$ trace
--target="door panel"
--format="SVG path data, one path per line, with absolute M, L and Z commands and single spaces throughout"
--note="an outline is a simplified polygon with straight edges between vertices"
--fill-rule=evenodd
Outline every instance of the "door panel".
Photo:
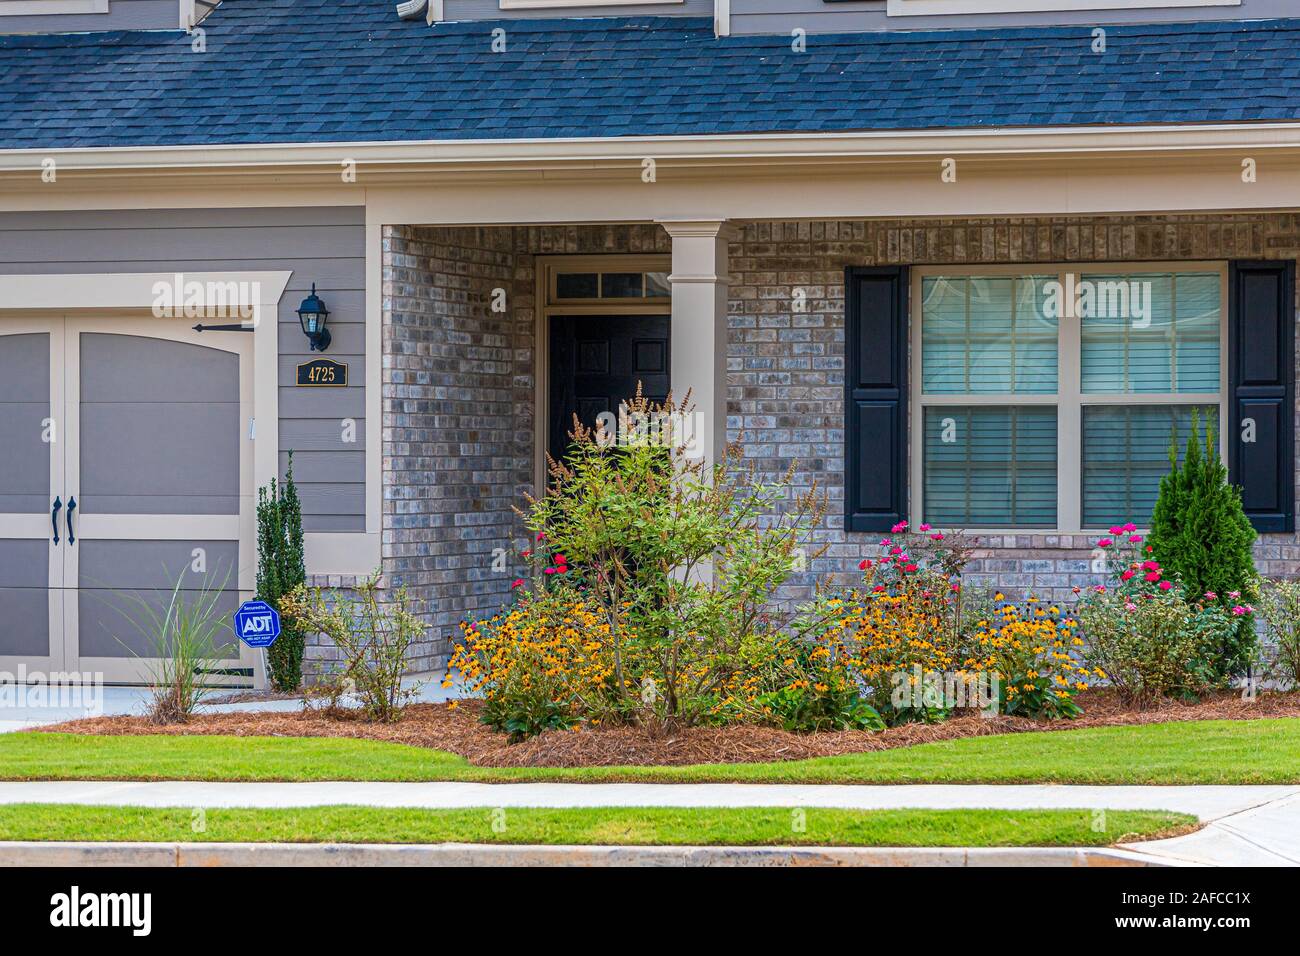
M 75 654 L 82 670 L 101 671 L 109 681 L 142 681 L 158 666 L 153 619 L 164 616 L 179 581 L 177 599 L 192 606 L 203 588 L 218 591 L 215 610 L 221 621 L 218 656 L 232 667 L 255 669 L 253 653 L 239 645 L 227 624 L 252 585 L 254 558 L 248 529 L 252 528 L 251 448 L 246 429 L 252 410 L 252 336 L 236 333 L 197 333 L 163 320 L 109 324 L 69 319 L 67 341 L 69 429 L 68 458 L 69 487 L 77 498 L 76 543 L 68 549 L 65 627 L 76 636 Z
M 54 358 L 62 352 L 62 319 L 33 321 L 6 320 L 0 328 L 0 469 L 0 669 L 15 673 L 20 667 L 45 673 L 64 668 L 61 588 L 63 581 L 62 546 L 54 541 L 53 503 L 63 484 L 62 374 Z
M 635 395 L 638 381 L 646 398 L 662 403 L 670 389 L 668 361 L 670 317 L 666 315 L 612 316 L 552 316 L 550 325 L 549 452 L 557 458 L 567 446 L 575 411 L 584 425 L 593 427 L 599 414 L 609 411 L 617 414 L 619 404 Z

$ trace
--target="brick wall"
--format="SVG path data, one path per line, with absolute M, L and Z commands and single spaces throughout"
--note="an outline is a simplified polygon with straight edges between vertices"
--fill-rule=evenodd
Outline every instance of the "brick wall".
M 465 228 L 389 227 L 384 234 L 384 568 L 392 585 L 408 584 L 417 610 L 431 625 L 429 645 L 421 650 L 421 666 L 441 665 L 460 619 L 490 613 L 506 601 L 524 531 L 511 510 L 532 482 L 536 255 L 671 252 L 671 240 L 654 225 Z M 773 477 L 798 460 L 797 479 L 805 488 L 815 479 L 832 503 L 816 538 L 830 548 L 781 595 L 789 600 L 808 596 L 816 579 L 848 581 L 879 535 L 843 532 L 844 374 L 844 268 L 849 265 L 964 264 L 1300 257 L 1300 218 L 1289 214 L 1112 218 L 745 223 L 731 245 L 727 407 L 729 440 L 743 439 L 747 456 Z M 1096 579 L 1089 574 L 1090 537 L 1029 534 L 985 537 L 985 548 L 971 565 L 970 581 L 1060 599 Z M 1300 538 L 1270 534 L 1256 545 L 1258 567 L 1267 574 L 1300 574 Z M 501 547 L 511 552 L 506 570 L 492 571 L 492 554 Z M 507 289 L 507 312 L 491 312 L 492 293 Z M 796 311 L 796 289 L 806 305 Z
M 383 421 L 383 562 L 390 589 L 407 586 L 411 610 L 431 624 L 418 666 L 435 667 L 445 663 L 446 639 L 461 619 L 495 610 L 508 598 L 510 577 L 493 571 L 494 550 L 509 547 L 518 527 L 510 507 L 529 478 L 532 327 L 511 311 L 493 311 L 494 289 L 511 290 L 517 265 L 508 230 L 395 228 L 384 234 Z
M 387 227 L 384 234 L 383 339 L 383 562 L 390 587 L 408 586 L 413 611 L 430 623 L 429 640 L 417 663 L 421 667 L 442 667 L 460 621 L 490 615 L 507 602 L 525 532 L 513 510 L 533 488 L 535 305 L 535 255 L 670 252 L 669 236 L 655 225 L 611 227 L 567 226 L 474 228 Z M 492 310 L 496 290 L 504 290 L 504 312 Z
M 1043 262 L 1177 260 L 1300 257 L 1300 216 L 1252 215 L 971 220 L 763 222 L 745 223 L 730 249 L 729 437 L 734 441 L 743 432 L 748 456 L 760 459 L 764 473 L 778 475 L 797 459 L 805 487 L 815 478 L 832 498 L 832 508 L 817 537 L 830 548 L 787 592 L 796 597 L 807 592 L 816 578 L 847 578 L 879 535 L 844 533 L 842 517 L 844 486 L 844 268 L 850 265 L 990 264 Z M 985 536 L 985 548 L 971 565 L 970 582 L 1068 600 L 1073 585 L 1085 586 L 1099 579 L 1089 574 L 1091 536 L 1027 534 Z M 1259 570 L 1270 575 L 1300 575 L 1300 542 L 1295 535 L 1267 535 L 1255 547 Z M 805 311 L 795 311 L 796 289 L 804 290 Z

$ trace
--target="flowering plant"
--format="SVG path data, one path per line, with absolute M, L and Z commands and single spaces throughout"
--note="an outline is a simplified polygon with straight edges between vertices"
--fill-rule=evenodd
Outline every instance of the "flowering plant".
M 524 593 L 513 607 L 485 621 L 461 624 L 463 641 L 455 645 L 443 687 L 455 686 L 450 674 L 457 670 L 464 690 L 484 697 L 483 722 L 517 740 L 551 729 L 574 727 L 582 717 L 599 719 L 613 710 L 613 665 L 608 624 L 598 610 L 577 590 L 561 585 L 533 593 Z
M 999 708 L 1002 713 L 1041 719 L 1074 718 L 1083 712 L 1074 699 L 1076 693 L 1088 688 L 1088 671 L 1077 656 L 1084 642 L 1078 635 L 1078 623 L 1057 605 L 1043 603 L 1031 595 L 1022 606 L 1007 601 L 1000 592 L 994 598 L 1001 605 L 980 620 L 970 638 L 963 666 L 967 670 L 992 674 L 999 679 Z
M 1116 570 L 1111 581 L 1083 591 L 1078 612 L 1086 640 L 1085 661 L 1095 676 L 1107 680 L 1129 703 L 1144 704 L 1164 696 L 1195 697 L 1221 682 L 1218 658 L 1236 626 L 1234 619 L 1254 610 L 1245 603 L 1226 608 L 1217 603 L 1218 595 L 1209 592 L 1193 597 L 1186 595 L 1181 583 L 1168 577 L 1132 523 L 1111 529 L 1114 537 L 1102 537 L 1096 544 Z

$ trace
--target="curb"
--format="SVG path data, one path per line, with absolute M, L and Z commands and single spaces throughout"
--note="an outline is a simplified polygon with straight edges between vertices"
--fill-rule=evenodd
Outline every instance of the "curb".
M 405 845 L 383 844 L 11 842 L 9 842 L 0 842 L 0 866 L 55 867 L 93 866 L 186 867 L 247 866 L 675 866 L 699 867 L 714 866 L 929 866 L 962 867 L 999 866 L 1119 867 L 1176 865 L 1170 862 L 1119 848 L 901 848 L 682 846 L 560 846 L 467 844 Z

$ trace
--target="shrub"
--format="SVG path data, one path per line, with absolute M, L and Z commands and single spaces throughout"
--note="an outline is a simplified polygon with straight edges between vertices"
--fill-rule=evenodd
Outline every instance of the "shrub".
M 293 454 L 291 450 L 283 484 L 277 487 L 276 479 L 258 491 L 257 520 L 258 561 L 256 586 L 257 597 L 282 613 L 282 634 L 267 650 L 267 662 L 271 686 L 279 692 L 292 692 L 301 685 L 305 635 L 301 629 L 283 621 L 282 598 L 306 582 L 301 508 L 293 476 Z
M 967 593 L 960 578 L 977 541 L 959 533 L 945 535 L 924 525 L 914 534 L 902 522 L 881 543 L 883 556 L 862 561 L 863 585 L 835 598 L 824 597 L 815 605 L 829 624 L 809 629 L 814 639 L 838 659 L 847 661 L 869 701 L 891 725 L 912 721 L 932 722 L 946 718 L 954 708 L 978 707 L 1039 718 L 1072 717 L 1081 712 L 1072 698 L 1086 684 L 1073 650 L 1079 644 L 1073 619 L 1062 618 L 1058 607 L 1045 607 L 1031 598 L 1023 610 L 996 594 L 997 609 Z
M 1213 427 L 1207 423 L 1203 449 L 1201 445 L 1199 416 L 1194 410 L 1191 430 L 1181 465 L 1178 460 L 1176 438 L 1171 436 L 1169 451 L 1170 471 L 1161 481 L 1158 499 L 1153 512 L 1150 535 L 1151 558 L 1181 583 L 1186 595 L 1218 604 L 1226 613 L 1257 596 L 1257 579 L 1251 550 L 1256 534 L 1245 515 L 1239 489 L 1229 484 L 1227 469 L 1218 456 Z M 1257 654 L 1257 638 L 1251 614 L 1238 615 L 1211 661 L 1217 679 L 1245 674 Z
M 1077 632 L 1078 623 L 1054 604 L 1045 605 L 1031 596 L 1023 605 L 1005 603 L 978 621 L 974 632 L 966 642 L 967 656 L 963 663 L 965 670 L 991 674 L 998 679 L 998 706 L 1002 713 L 1038 719 L 1070 719 L 1080 715 L 1082 710 L 1074 699 L 1076 693 L 1088 687 L 1088 671 L 1077 656 L 1083 643 Z M 994 599 L 1003 601 L 999 593 Z
M 515 606 L 487 621 L 460 625 L 464 641 L 455 646 L 444 686 L 451 688 L 450 671 L 458 671 L 465 690 L 485 697 L 483 722 L 517 740 L 548 730 L 570 728 L 583 719 L 600 719 L 612 712 L 614 699 L 613 668 L 609 628 L 598 607 L 574 589 L 564 586 L 524 596 Z
M 1274 671 L 1277 677 L 1293 687 L 1300 687 L 1300 581 L 1267 579 L 1262 583 L 1259 610 L 1268 639 L 1276 648 L 1276 660 Z
M 772 609 L 774 595 L 799 563 L 820 555 L 803 547 L 810 528 L 819 522 L 825 505 L 815 486 L 801 494 L 792 492 L 793 469 L 776 481 L 764 481 L 753 466 L 741 466 L 739 447 L 731 446 L 710 470 L 691 454 L 679 428 L 694 417 L 691 402 L 654 404 L 641 397 L 639 392 L 620 412 L 618 436 L 576 423 L 564 462 L 549 462 L 550 492 L 540 500 L 529 500 L 525 524 L 553 553 L 564 555 L 607 627 L 613 671 L 610 689 L 619 712 L 689 724 L 717 718 L 741 670 L 740 648 L 759 634 L 775 635 L 780 630 Z
M 419 686 L 403 687 L 403 680 L 409 669 L 407 653 L 412 643 L 422 636 L 426 625 L 408 611 L 405 587 L 397 589 L 387 604 L 379 601 L 379 573 L 356 585 L 356 598 L 348 598 L 334 591 L 327 598 L 320 589 L 298 588 L 282 598 L 282 612 L 303 632 L 319 632 L 330 638 L 341 653 L 341 661 L 326 674 L 321 682 L 329 710 L 338 711 L 344 698 L 355 695 L 366 718 L 378 722 L 393 722 L 401 718 L 405 705 L 419 693 Z
M 1115 581 L 1090 588 L 1079 603 L 1078 614 L 1086 640 L 1084 660 L 1097 676 L 1108 680 L 1126 702 L 1143 707 L 1161 697 L 1193 698 L 1225 682 L 1218 658 L 1236 626 L 1233 615 L 1212 600 L 1188 601 L 1181 584 L 1167 578 L 1158 562 L 1150 557 L 1151 545 L 1139 552 L 1142 539 L 1127 526 L 1129 553 L 1109 538 L 1097 543 L 1103 549 L 1115 548 L 1119 572 Z M 1237 607 L 1238 617 L 1247 615 L 1249 608 Z
M 145 639 L 147 652 L 139 656 L 148 675 L 149 697 L 148 715 L 155 724 L 181 723 L 187 721 L 210 690 L 203 682 L 203 675 L 219 670 L 222 666 L 217 649 L 218 638 L 229 630 L 228 620 L 218 607 L 226 582 L 210 588 L 206 580 L 199 589 L 182 589 L 186 572 L 182 570 L 161 611 L 136 594 L 121 595 L 139 611 L 137 617 L 128 616 Z

